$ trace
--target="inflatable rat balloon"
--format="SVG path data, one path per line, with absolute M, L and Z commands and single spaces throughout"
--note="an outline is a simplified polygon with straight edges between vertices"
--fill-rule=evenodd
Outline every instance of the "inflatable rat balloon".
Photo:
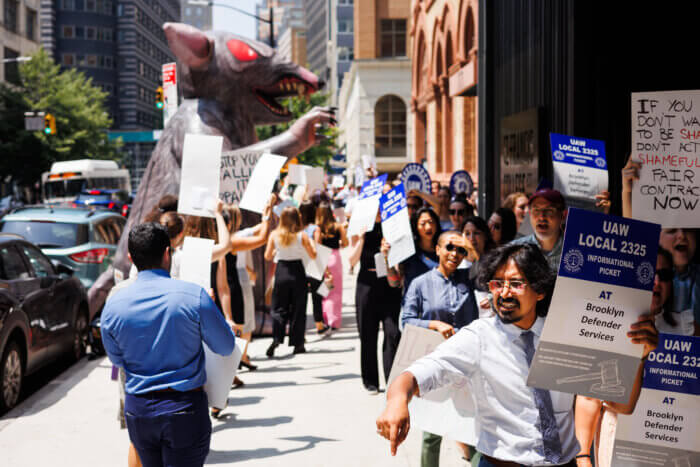
M 322 137 L 316 131 L 318 124 L 335 124 L 334 112 L 329 108 L 315 108 L 300 118 L 284 133 L 264 141 L 257 142 L 255 126 L 291 121 L 290 112 L 278 104 L 277 99 L 294 95 L 307 96 L 319 90 L 324 84 L 309 70 L 284 60 L 270 47 L 262 43 L 225 32 L 203 32 L 191 26 L 179 23 L 165 23 L 163 27 L 169 46 L 177 58 L 180 85 L 184 100 L 162 133 L 149 161 L 134 201 L 128 222 L 120 240 L 112 267 L 102 274 L 88 292 L 91 316 L 99 310 L 114 282 L 114 267 L 127 276 L 130 265 L 127 255 L 127 241 L 130 228 L 141 221 L 166 193 L 178 196 L 183 145 L 185 133 L 223 136 L 223 152 L 244 148 L 293 157 L 319 143 Z

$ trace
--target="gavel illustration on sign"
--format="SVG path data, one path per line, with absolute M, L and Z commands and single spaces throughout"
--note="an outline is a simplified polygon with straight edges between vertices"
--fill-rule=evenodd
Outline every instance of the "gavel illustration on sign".
M 594 373 L 562 378 L 556 380 L 556 384 L 572 383 L 592 381 L 599 381 L 590 386 L 591 392 L 608 396 L 623 396 L 625 393 L 625 389 L 622 385 L 622 381 L 619 374 L 618 359 L 611 359 L 605 361 L 599 362 L 600 371 Z

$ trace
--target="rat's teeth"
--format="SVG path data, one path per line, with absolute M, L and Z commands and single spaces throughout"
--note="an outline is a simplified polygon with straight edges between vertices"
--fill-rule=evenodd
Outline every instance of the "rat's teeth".
M 297 89 L 298 93 L 298 96 L 301 97 L 305 94 L 306 90 L 306 88 L 304 84 L 302 83 L 300 84 L 299 84 Z

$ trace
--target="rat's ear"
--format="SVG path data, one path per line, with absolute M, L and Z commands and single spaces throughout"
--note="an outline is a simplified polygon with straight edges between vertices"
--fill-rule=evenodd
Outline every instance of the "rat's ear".
M 198 29 L 192 26 L 181 23 L 164 23 L 163 28 L 166 37 L 170 48 L 176 56 L 178 61 L 192 69 L 198 70 L 205 69 L 211 60 L 214 49 L 214 42 Z

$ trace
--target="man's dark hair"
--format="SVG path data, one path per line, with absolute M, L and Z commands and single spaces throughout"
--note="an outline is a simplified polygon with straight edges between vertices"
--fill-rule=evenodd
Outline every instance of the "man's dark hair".
M 170 240 L 166 228 L 160 224 L 153 222 L 138 224 L 130 230 L 128 240 L 128 251 L 138 271 L 161 268 L 163 255 L 165 251 L 170 245 Z
M 550 268 L 546 259 L 538 247 L 532 244 L 510 244 L 493 249 L 479 260 L 479 266 L 478 285 L 484 290 L 488 290 L 488 283 L 493 277 L 498 269 L 507 263 L 509 259 L 513 259 L 532 289 L 537 293 L 545 293 L 545 298 L 537 302 L 536 311 L 538 316 L 546 316 L 548 310 L 555 281 L 556 275 Z

